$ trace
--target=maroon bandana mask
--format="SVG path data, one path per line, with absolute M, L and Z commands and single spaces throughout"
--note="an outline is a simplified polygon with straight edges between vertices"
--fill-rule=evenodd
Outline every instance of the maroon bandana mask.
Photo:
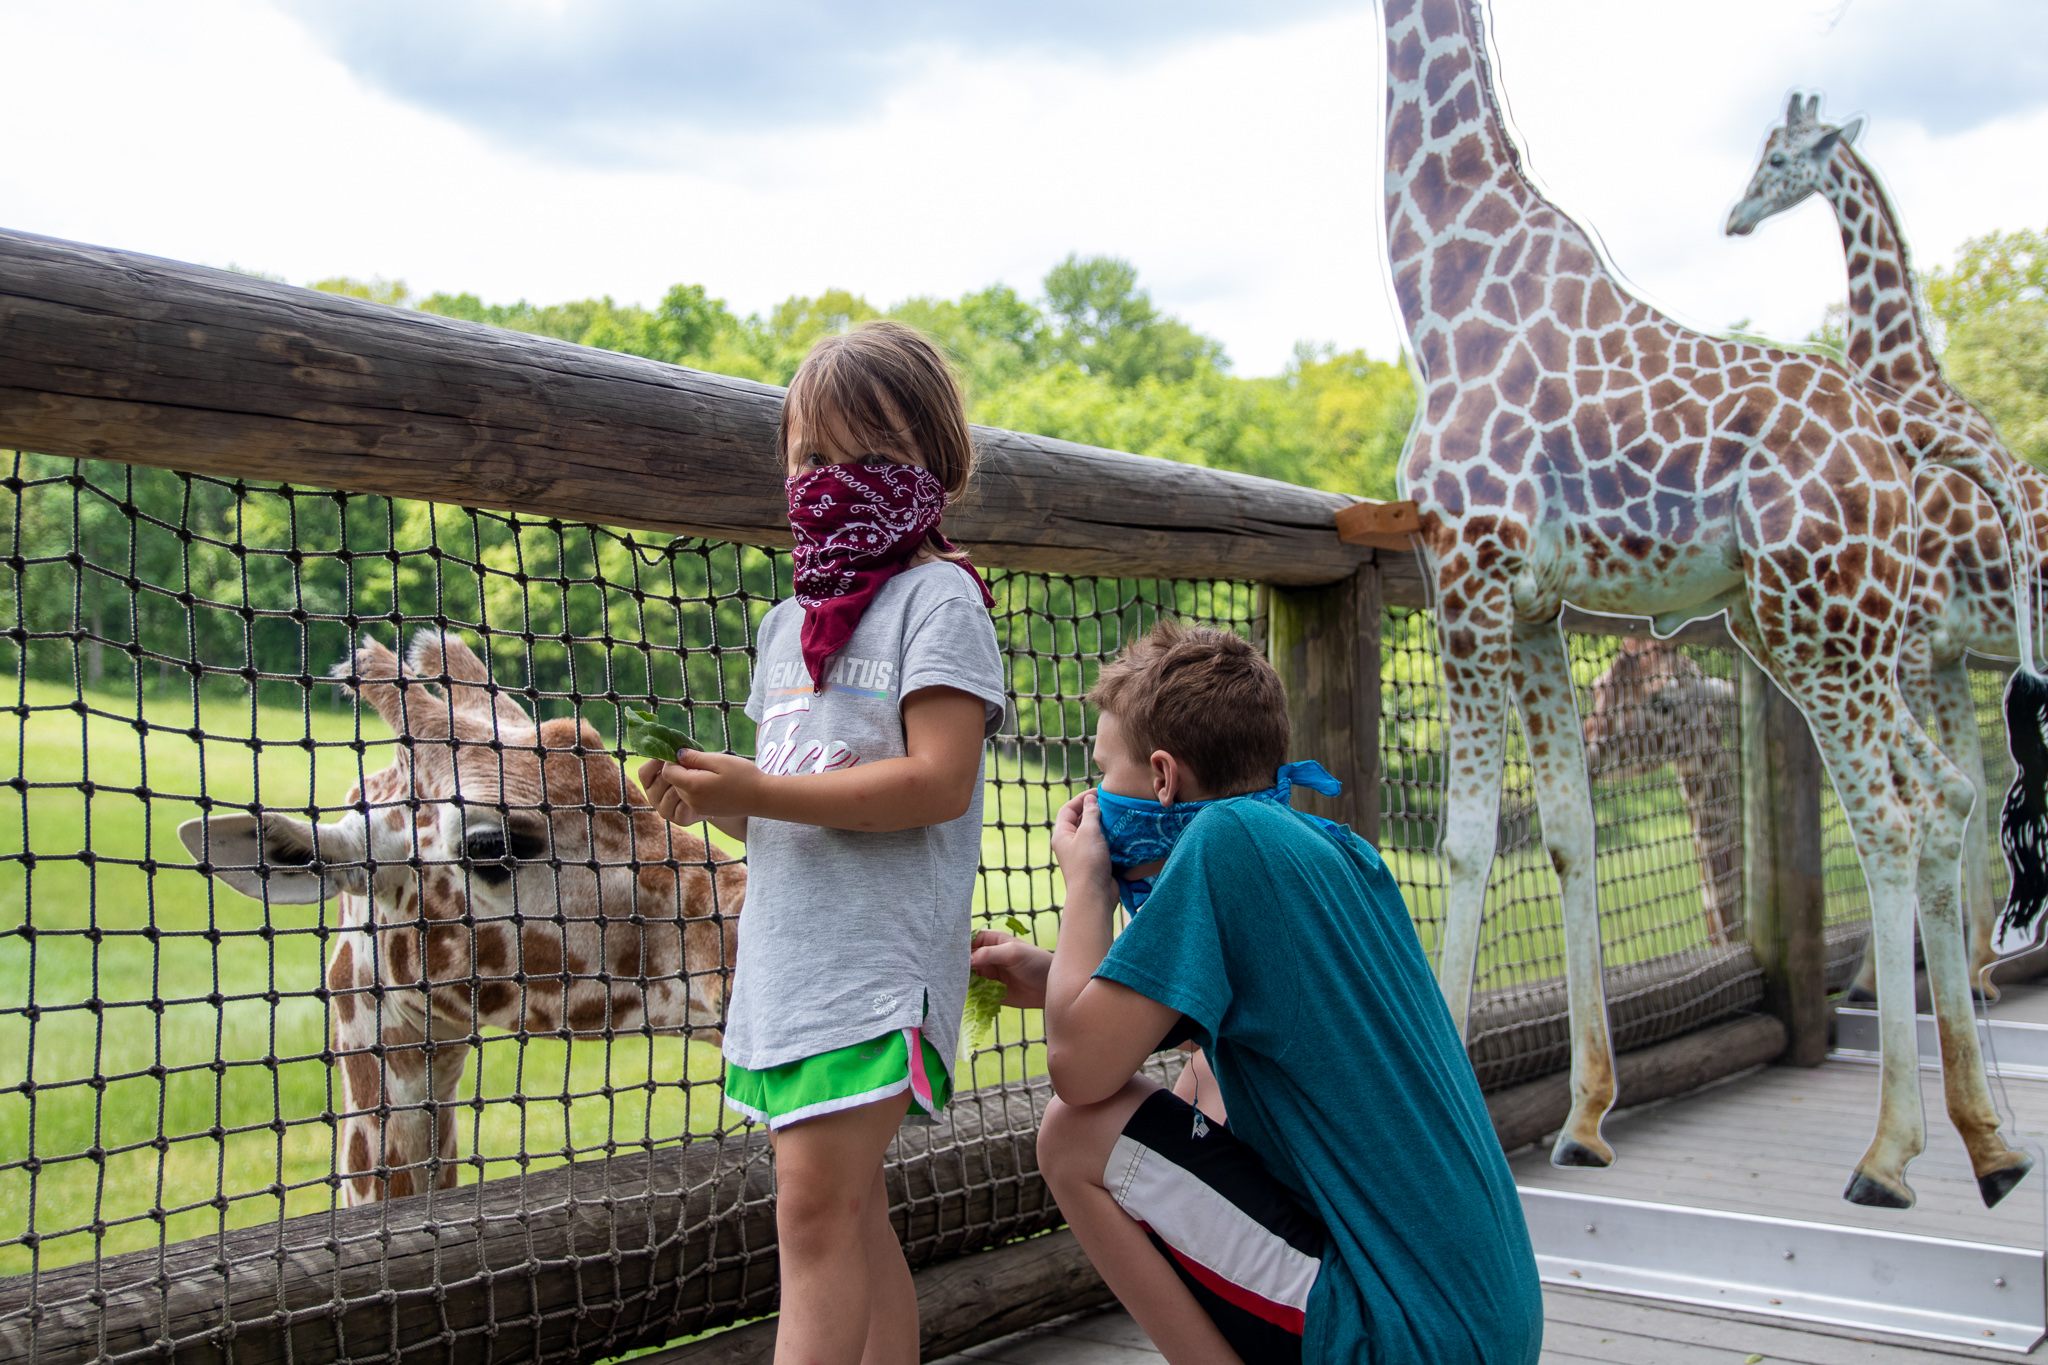
M 846 644 L 881 586 L 901 572 L 942 519 L 946 501 L 945 488 L 931 472 L 910 463 L 845 463 L 828 465 L 785 481 L 794 544 L 795 595 L 805 610 L 800 649 L 817 691 L 823 691 L 828 659 Z M 993 597 L 972 566 L 961 561 L 981 589 L 984 605 L 993 607 Z

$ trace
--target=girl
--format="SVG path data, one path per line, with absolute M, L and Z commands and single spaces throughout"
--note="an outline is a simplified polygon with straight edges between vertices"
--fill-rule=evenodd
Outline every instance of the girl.
M 776 1165 L 781 1304 L 775 1359 L 783 1365 L 915 1365 L 920 1335 L 911 1277 L 887 1213 L 882 1158 L 905 1114 L 934 1115 L 948 1102 L 968 975 L 969 912 L 981 838 L 983 744 L 1005 714 L 1004 669 L 980 577 L 937 528 L 946 503 L 966 487 L 974 458 L 960 394 L 943 360 L 919 333 L 879 321 L 817 343 L 789 386 L 779 433 L 793 533 L 796 594 L 763 619 L 747 712 L 758 723 L 756 760 L 694 752 L 640 769 L 650 800 L 674 824 L 706 820 L 749 845 L 749 890 L 724 1038 L 727 1102 L 770 1129 Z

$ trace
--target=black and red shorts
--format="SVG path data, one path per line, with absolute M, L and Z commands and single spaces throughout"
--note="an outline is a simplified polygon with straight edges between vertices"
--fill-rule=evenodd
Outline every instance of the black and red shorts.
M 1253 1150 L 1171 1092 L 1161 1090 L 1148 1097 L 1127 1122 L 1105 1168 L 1104 1184 L 1123 1210 L 1142 1225 L 1246 1365 L 1300 1361 L 1305 1308 L 1318 1272 L 1326 1235 L 1319 1217 L 1269 1172 Z

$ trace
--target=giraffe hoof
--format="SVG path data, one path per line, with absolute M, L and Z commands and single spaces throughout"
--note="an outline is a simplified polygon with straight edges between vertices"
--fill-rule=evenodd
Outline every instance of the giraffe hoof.
M 1979 1176 L 1977 1180 L 1983 1202 L 1986 1208 L 1994 1207 L 2024 1179 L 2032 1168 L 2032 1159 L 2024 1153 L 2014 1152 L 2019 1160 L 2013 1164 L 2000 1168 Z
M 1843 1195 L 1846 1201 L 1867 1207 L 1905 1209 L 1913 1206 L 1915 1198 L 1911 1190 L 1902 1186 L 1896 1187 L 1859 1171 L 1852 1178 Z
M 1611 1149 L 1607 1149 L 1604 1142 L 1597 1148 L 1586 1145 L 1566 1135 L 1560 1135 L 1551 1155 L 1551 1165 L 1562 1168 L 1606 1168 L 1612 1165 L 1614 1158 Z

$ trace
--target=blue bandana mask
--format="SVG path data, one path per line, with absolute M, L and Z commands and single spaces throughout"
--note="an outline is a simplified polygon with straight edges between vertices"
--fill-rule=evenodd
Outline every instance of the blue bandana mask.
M 1341 784 L 1316 761 L 1305 761 L 1280 766 L 1274 787 L 1233 797 L 1161 805 L 1157 800 L 1131 798 L 1096 789 L 1100 822 L 1108 846 L 1121 902 L 1129 913 L 1138 911 L 1153 888 L 1149 878 L 1131 879 L 1125 875 L 1131 868 L 1165 860 L 1190 823 L 1203 810 L 1223 800 L 1257 800 L 1288 806 L 1292 786 L 1301 785 L 1333 797 L 1342 791 Z M 1343 839 L 1350 833 L 1346 826 L 1303 813 L 1334 838 Z

